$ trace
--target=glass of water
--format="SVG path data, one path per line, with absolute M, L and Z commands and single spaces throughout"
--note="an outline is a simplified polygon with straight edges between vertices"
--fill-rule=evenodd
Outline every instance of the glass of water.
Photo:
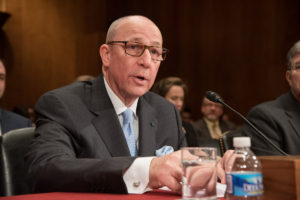
M 181 149 L 181 159 L 183 168 L 182 185 L 183 183 L 182 190 L 182 198 L 185 200 L 212 200 L 217 199 L 216 189 L 217 175 L 217 152 L 216 148 L 208 147 L 185 147 Z

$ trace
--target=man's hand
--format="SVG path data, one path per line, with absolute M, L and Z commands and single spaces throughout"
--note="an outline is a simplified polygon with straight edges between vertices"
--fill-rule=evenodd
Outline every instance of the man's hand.
M 231 150 L 227 150 L 223 156 L 223 158 L 219 158 L 218 157 L 219 161 L 217 165 L 217 174 L 218 176 L 221 181 L 221 183 L 225 184 L 226 182 L 225 170 L 225 166 L 229 159 L 233 153 L 235 151 Z
M 189 191 L 193 197 L 197 192 L 200 191 L 205 188 L 205 192 L 207 195 L 216 194 L 216 184 L 217 178 L 215 166 L 215 163 L 204 162 L 197 166 L 192 166 L 187 168 L 186 170 L 186 174 L 187 184 L 190 186 Z
M 174 192 L 181 193 L 182 183 L 181 185 L 182 179 L 182 173 L 181 154 L 180 150 L 165 156 L 153 158 L 150 165 L 149 180 L 148 187 L 154 189 L 166 186 Z M 221 183 L 226 184 L 225 173 L 225 164 L 233 153 L 233 150 L 229 150 L 224 154 L 223 158 L 218 158 L 217 171 L 217 175 L 221 181 Z M 210 169 L 199 168 L 197 173 L 195 173 L 195 177 L 203 179 L 200 181 L 207 182 L 207 174 L 212 174 Z
M 175 152 L 174 152 L 165 156 L 153 158 L 150 165 L 149 178 L 149 180 L 148 187 L 154 189 L 166 186 L 173 191 L 179 193 L 181 193 L 181 189 L 182 187 L 181 183 L 182 177 L 182 170 L 181 157 L 180 150 Z

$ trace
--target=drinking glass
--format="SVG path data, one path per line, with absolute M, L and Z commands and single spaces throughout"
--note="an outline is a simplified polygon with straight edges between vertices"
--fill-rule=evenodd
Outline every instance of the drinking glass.
M 181 149 L 181 159 L 183 168 L 182 185 L 183 183 L 182 190 L 182 199 L 187 200 L 212 200 L 217 199 L 216 189 L 217 175 L 216 164 L 217 166 L 217 152 L 216 148 L 208 147 L 185 147 Z

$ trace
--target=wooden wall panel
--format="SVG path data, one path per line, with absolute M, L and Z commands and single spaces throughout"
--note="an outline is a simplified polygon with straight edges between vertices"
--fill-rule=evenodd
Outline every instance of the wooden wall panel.
M 195 1 L 165 0 L 140 1 L 136 0 L 28 0 L 0 0 L 6 2 L 6 8 L 12 15 L 4 27 L 4 31 L 7 38 L 6 53 L 10 61 L 7 90 L 5 96 L 1 101 L 1 106 L 11 109 L 14 105 L 34 105 L 39 96 L 46 91 L 72 82 L 77 75 L 82 74 L 98 75 L 101 70 L 101 64 L 98 53 L 99 45 L 105 41 L 105 33 L 111 21 L 121 16 L 132 14 L 140 14 L 150 17 L 161 29 L 164 39 L 164 46 L 170 50 L 167 60 L 162 63 L 157 79 L 167 76 L 180 76 L 188 83 L 189 91 L 186 102 L 192 109 L 195 119 L 201 116 L 199 107 L 205 90 L 214 90 L 220 93 L 229 104 L 246 114 L 251 107 L 263 101 L 274 99 L 289 89 L 284 77 L 285 69 L 285 55 L 293 43 L 300 39 L 300 2 L 296 0 L 281 1 L 267 0 L 262 1 L 254 0 L 232 0 L 228 1 L 210 0 Z M 240 119 L 228 111 L 231 118 L 236 122 L 241 123 Z
M 13 50 L 13 55 L 5 59 L 12 60 L 10 67 L 8 65 L 7 90 L 5 96 L 1 102 L 4 107 L 11 109 L 16 105 L 29 105 L 33 106 L 41 94 L 49 90 L 71 83 L 79 74 L 90 74 L 96 76 L 98 75 L 101 67 L 98 53 L 99 44 L 103 41 L 105 29 L 105 2 L 101 1 L 95 1 L 91 4 L 86 4 L 86 1 L 60 0 L 45 1 L 41 0 L 11 0 L 6 2 L 7 6 L 7 12 L 11 13 L 11 17 L 4 28 L 6 34 Z

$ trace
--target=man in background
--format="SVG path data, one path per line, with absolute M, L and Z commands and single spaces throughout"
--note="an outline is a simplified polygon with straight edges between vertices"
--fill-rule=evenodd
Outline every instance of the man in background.
M 222 117 L 224 112 L 223 109 L 223 105 L 218 103 L 215 103 L 209 100 L 205 97 L 204 96 L 201 106 L 201 112 L 203 116 L 202 118 L 194 122 L 193 125 L 196 132 L 198 143 L 201 146 L 209 146 L 216 147 L 220 156 L 220 149 L 218 138 L 224 133 L 228 131 L 236 129 L 236 128 L 235 124 L 227 120 L 223 120 Z
M 290 87 L 290 91 L 280 96 L 275 100 L 263 103 L 252 108 L 249 112 L 247 118 L 271 140 L 277 146 L 290 155 L 300 155 L 300 146 L 299 148 L 300 140 L 300 40 L 292 46 L 287 55 L 287 69 L 285 75 L 287 81 Z M 251 143 L 251 147 L 255 154 L 260 155 L 280 155 L 280 153 L 259 135 L 248 124 L 244 124 L 244 130 L 245 134 L 250 136 L 252 141 Z
M 235 129 L 236 128 L 235 124 L 227 120 L 223 120 L 222 117 L 224 112 L 223 107 L 223 105 L 219 103 L 215 103 L 209 100 L 205 97 L 204 96 L 201 107 L 201 112 L 203 116 L 202 118 L 194 122 L 194 124 L 193 124 L 199 138 L 203 138 L 219 139 L 219 138 L 224 132 Z
M 0 135 L 5 133 L 11 130 L 27 127 L 31 127 L 32 125 L 31 121 L 28 119 L 19 115 L 1 108 L 0 109 L 0 127 L 1 125 L 0 131 Z M 1 99 L 4 93 L 6 85 L 6 69 L 4 63 L 2 59 L 0 59 L 0 99 Z

